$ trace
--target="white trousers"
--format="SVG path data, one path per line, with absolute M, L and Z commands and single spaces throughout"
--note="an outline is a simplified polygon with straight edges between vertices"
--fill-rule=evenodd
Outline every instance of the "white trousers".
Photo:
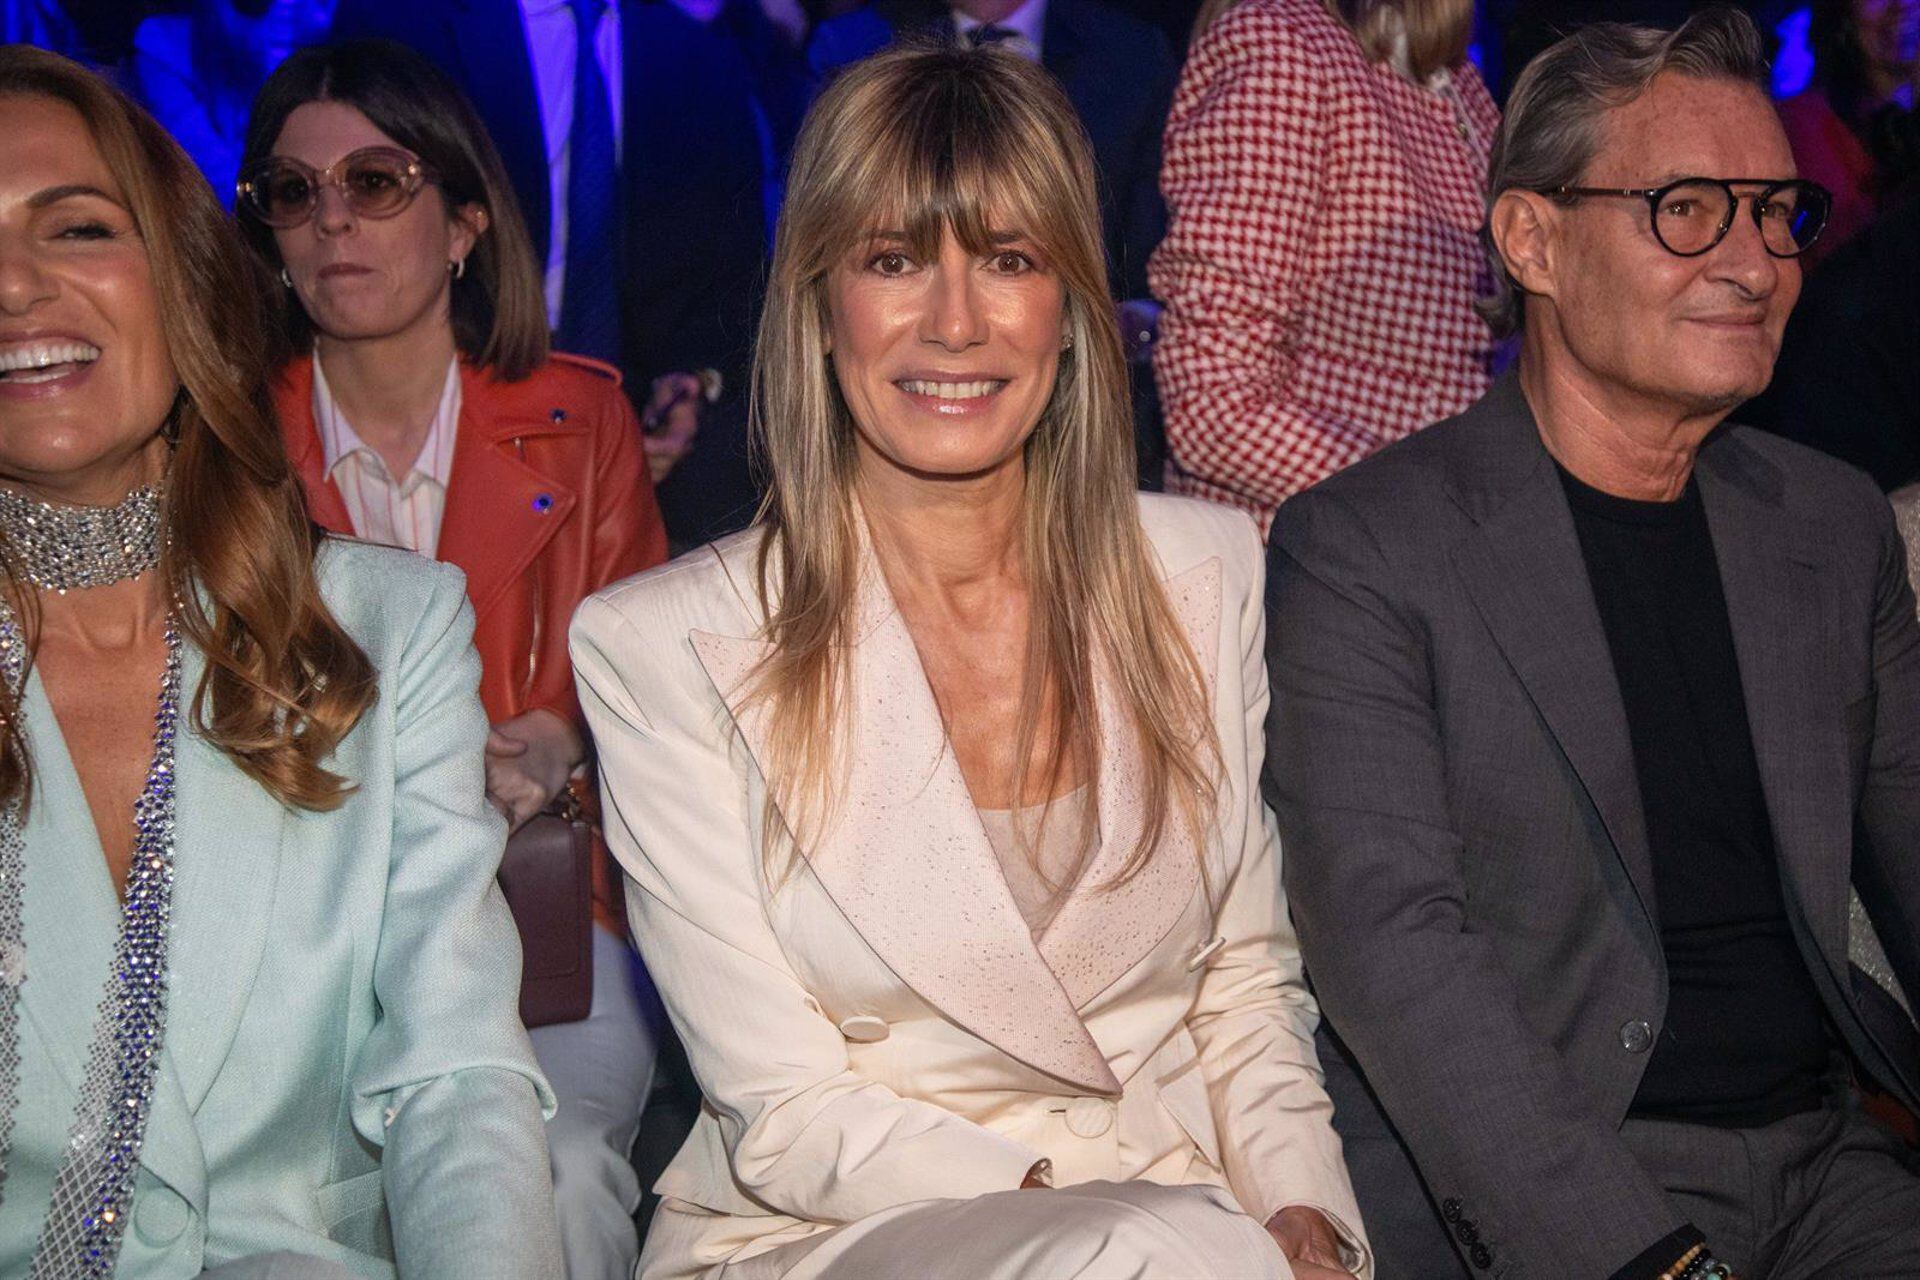
M 1211 1185 L 1167 1186 L 1143 1181 L 1101 1182 L 1052 1189 L 1011 1190 L 973 1198 L 923 1201 L 896 1207 L 742 1260 L 706 1269 L 701 1280 L 1038 1280 L 1292 1280 L 1292 1270 L 1265 1228 L 1244 1213 L 1228 1193 Z M 672 1236 L 682 1229 L 700 1230 L 699 1219 L 666 1202 L 657 1213 L 649 1240 L 649 1259 L 677 1254 Z
M 652 1083 L 658 1047 L 656 1002 L 639 959 L 625 942 L 598 926 L 594 927 L 594 979 L 591 1012 L 583 1021 L 533 1028 L 530 1035 L 537 1062 L 558 1096 L 558 1112 L 547 1124 L 556 1207 L 568 1280 L 632 1280 L 640 1246 L 633 1219 L 642 1191 L 629 1157 Z

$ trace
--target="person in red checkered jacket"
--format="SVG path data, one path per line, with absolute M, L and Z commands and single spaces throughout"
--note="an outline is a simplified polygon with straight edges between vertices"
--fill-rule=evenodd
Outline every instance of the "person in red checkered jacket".
M 1495 339 L 1473 304 L 1491 287 L 1480 237 L 1488 157 L 1499 113 L 1465 53 L 1473 15 L 1472 0 L 1241 0 L 1200 31 L 1184 68 L 1165 135 L 1161 183 L 1171 227 L 1149 266 L 1153 293 L 1165 303 L 1153 360 L 1167 423 L 1167 489 L 1247 508 L 1266 524 L 1283 500 L 1383 446 L 1477 401 L 1488 384 Z

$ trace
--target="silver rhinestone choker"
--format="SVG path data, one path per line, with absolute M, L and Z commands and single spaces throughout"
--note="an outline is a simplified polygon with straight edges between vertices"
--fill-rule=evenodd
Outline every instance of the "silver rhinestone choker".
M 15 565 L 34 586 L 59 592 L 105 585 L 138 576 L 158 564 L 162 545 L 161 492 L 155 485 L 136 488 L 111 507 L 89 507 L 49 504 L 0 486 L 0 525 Z

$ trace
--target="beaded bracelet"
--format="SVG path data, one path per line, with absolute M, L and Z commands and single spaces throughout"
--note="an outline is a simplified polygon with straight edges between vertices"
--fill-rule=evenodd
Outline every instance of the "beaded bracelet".
M 1705 1244 L 1697 1243 L 1690 1248 L 1674 1263 L 1660 1273 L 1658 1280 L 1692 1280 L 1696 1264 L 1705 1252 Z
M 1697 1245 L 1690 1253 L 1690 1260 L 1676 1273 L 1676 1280 L 1733 1280 L 1731 1268 L 1715 1259 L 1711 1253 L 1706 1251 L 1704 1245 Z

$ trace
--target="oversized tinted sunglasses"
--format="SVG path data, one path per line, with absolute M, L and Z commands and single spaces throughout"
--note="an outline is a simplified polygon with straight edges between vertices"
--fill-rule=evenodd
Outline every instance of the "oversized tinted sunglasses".
M 1794 258 L 1817 241 L 1833 202 L 1829 190 L 1810 180 L 1728 179 L 1689 177 L 1655 188 L 1621 189 L 1567 186 L 1544 193 L 1562 199 L 1590 197 L 1643 199 L 1649 208 L 1653 233 L 1664 249 L 1680 257 L 1700 256 L 1719 244 L 1731 229 L 1741 200 L 1750 200 L 1751 214 L 1767 253 L 1780 258 Z M 1741 195 L 1735 188 L 1758 188 Z
M 424 184 L 440 182 L 439 174 L 415 157 L 395 147 L 375 146 L 355 150 L 321 171 L 288 157 L 271 157 L 248 168 L 236 186 L 239 207 L 269 226 L 285 229 L 303 224 L 313 215 L 323 185 L 335 186 L 354 215 L 370 219 L 391 218 L 408 208 Z

